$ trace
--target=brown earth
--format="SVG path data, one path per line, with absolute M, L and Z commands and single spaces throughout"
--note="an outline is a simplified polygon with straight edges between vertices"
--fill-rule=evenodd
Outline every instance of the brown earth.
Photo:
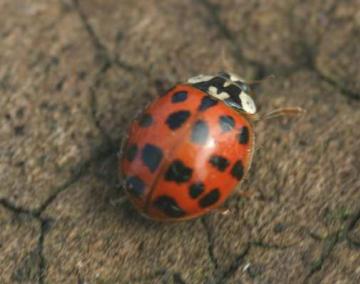
M 99 0 L 78 1 L 64 0 L 0 1 L 0 283 L 360 283 L 360 47 L 360 2 L 356 0 L 343 1 L 329 0 L 300 1 L 238 0 L 211 1 Z M 137 112 L 160 92 L 177 82 L 199 73 L 212 73 L 221 70 L 230 70 L 248 79 L 258 79 L 275 74 L 275 79 L 265 81 L 257 89 L 257 103 L 262 114 L 276 107 L 293 105 L 303 107 L 308 112 L 300 119 L 284 119 L 260 122 L 256 125 L 257 145 L 253 167 L 241 190 L 254 193 L 247 200 L 235 195 L 227 203 L 232 212 L 226 216 L 216 213 L 193 221 L 176 224 L 160 224 L 144 220 L 129 205 L 115 202 L 122 196 L 117 175 L 117 153 L 127 125 Z

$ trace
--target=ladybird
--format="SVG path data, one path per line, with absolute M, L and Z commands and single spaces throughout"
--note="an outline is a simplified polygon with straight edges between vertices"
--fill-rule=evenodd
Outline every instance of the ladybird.
M 124 188 L 129 199 L 142 215 L 158 221 L 175 221 L 186 220 L 201 216 L 218 207 L 228 198 L 247 173 L 250 167 L 254 150 L 254 129 L 252 124 L 256 115 L 256 106 L 250 94 L 250 85 L 244 80 L 230 73 L 222 72 L 216 75 L 201 75 L 191 78 L 185 83 L 180 83 L 152 102 L 130 126 L 126 142 L 120 160 L 120 167 L 123 174 Z

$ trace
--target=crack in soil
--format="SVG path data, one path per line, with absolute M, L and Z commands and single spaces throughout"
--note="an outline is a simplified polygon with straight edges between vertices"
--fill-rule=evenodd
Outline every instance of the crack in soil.
M 249 241 L 246 245 L 242 252 L 236 257 L 234 261 L 230 264 L 228 268 L 222 271 L 217 278 L 216 277 L 215 283 L 220 283 L 218 284 L 224 283 L 235 274 L 240 267 L 240 266 L 244 264 L 245 257 L 249 254 L 251 249 L 254 247 L 265 249 L 281 250 L 285 250 L 297 245 L 298 244 L 294 244 L 283 246 L 275 244 L 266 243 L 261 241 Z
M 310 270 L 305 279 L 305 282 L 309 280 L 316 272 L 320 271 L 323 266 L 323 265 L 327 258 L 328 258 L 335 247 L 339 240 L 340 235 L 340 231 L 337 232 L 327 237 L 324 241 L 323 248 L 321 254 L 319 258 L 313 262 L 311 264 Z
M 92 158 L 83 162 L 79 163 L 79 165 L 75 167 L 76 171 L 72 177 L 61 186 L 56 189 L 38 208 L 34 209 L 29 209 L 18 206 L 14 204 L 8 200 L 4 198 L 0 198 L 0 203 L 4 208 L 13 212 L 18 215 L 21 214 L 29 216 L 37 220 L 40 224 L 40 232 L 37 245 L 36 252 L 39 258 L 38 275 L 37 279 L 39 284 L 43 284 L 45 282 L 46 270 L 46 260 L 43 254 L 44 241 L 46 233 L 50 230 L 51 219 L 45 218 L 41 216 L 48 206 L 56 199 L 59 194 L 63 192 L 77 182 L 82 177 L 87 173 L 93 163 L 100 162 L 105 159 L 114 152 L 114 149 L 108 145 L 106 145 L 107 147 L 100 145 L 96 151 Z
M 198 2 L 207 10 L 208 16 L 207 22 L 216 26 L 218 30 L 220 35 L 221 35 L 230 43 L 231 47 L 231 51 L 234 58 L 238 63 L 247 64 L 255 69 L 255 78 L 262 78 L 271 73 L 265 65 L 255 60 L 245 57 L 242 51 L 242 48 L 237 37 L 234 34 L 221 19 L 219 13 L 219 9 L 216 4 L 211 3 L 209 0 L 199 0 Z
M 37 250 L 39 258 L 38 277 L 38 282 L 39 284 L 43 284 L 45 282 L 46 270 L 46 261 L 45 257 L 43 253 L 44 247 L 44 241 L 46 233 L 50 230 L 51 223 L 51 219 L 41 219 L 41 228 L 39 237 L 38 241 Z
M 118 58 L 116 56 L 112 56 L 111 53 L 106 46 L 100 39 L 100 38 L 96 33 L 94 28 L 91 24 L 86 14 L 81 7 L 78 0 L 72 0 L 72 5 L 78 16 L 83 26 L 91 41 L 95 51 L 94 57 L 94 61 L 100 66 L 98 72 L 95 74 L 93 82 L 89 88 L 89 97 L 90 103 L 91 117 L 95 126 L 100 132 L 103 137 L 108 144 L 114 147 L 114 142 L 109 135 L 106 130 L 102 127 L 100 119 L 98 118 L 96 90 L 100 85 L 106 73 L 114 66 L 124 70 L 131 73 L 140 74 L 146 77 L 146 72 L 142 69 L 128 64 L 128 63 L 122 61 Z
M 99 60 L 103 65 L 111 65 L 111 58 L 108 51 L 107 47 L 103 44 L 90 23 L 87 16 L 82 9 L 80 5 L 78 0 L 72 0 L 72 2 L 73 6 L 79 17 L 82 24 L 90 39 L 95 50 L 95 61 Z
M 307 42 L 302 36 L 298 36 L 300 40 L 294 43 L 294 51 L 297 50 L 297 54 L 293 55 L 299 63 L 299 65 L 306 69 L 315 73 L 319 79 L 335 88 L 344 96 L 354 100 L 360 100 L 360 94 L 353 91 L 348 88 L 340 82 L 335 80 L 328 76 L 324 74 L 318 66 L 317 67 L 316 58 L 319 52 L 316 47 Z
M 35 214 L 33 210 L 30 210 L 16 205 L 11 202 L 5 198 L 1 198 L 0 201 L 0 205 L 1 205 L 6 209 L 15 213 L 18 214 L 30 215 L 32 217 L 37 218 L 37 216 L 35 216 Z
M 105 66 L 106 69 L 111 66 L 115 65 L 119 68 L 131 73 L 137 73 L 135 74 L 146 76 L 147 72 L 141 68 L 130 64 L 120 59 L 116 56 L 112 56 L 111 53 L 106 46 L 100 39 L 95 30 L 91 24 L 86 14 L 83 10 L 78 0 L 72 0 L 72 5 L 78 16 L 85 30 L 89 36 L 93 46 L 95 50 L 95 62 L 100 62 L 101 65 Z
M 206 233 L 208 244 L 208 251 L 209 257 L 214 266 L 214 270 L 215 278 L 214 283 L 223 283 L 229 279 L 230 277 L 234 275 L 240 266 L 244 263 L 244 259 L 249 252 L 252 247 L 256 247 L 264 249 L 284 250 L 288 249 L 297 245 L 297 243 L 292 244 L 288 245 L 282 245 L 267 243 L 260 240 L 248 241 L 244 249 L 235 259 L 229 266 L 228 268 L 222 270 L 219 265 L 218 261 L 215 256 L 214 251 L 215 248 L 213 232 L 212 232 L 208 223 L 204 216 L 201 221 Z
M 230 264 L 228 268 L 222 271 L 217 278 L 216 277 L 215 283 L 220 283 L 218 284 L 224 283 L 232 276 L 234 275 L 239 268 L 244 262 L 245 257 L 249 254 L 251 248 L 251 244 L 249 243 L 248 243 L 241 253 L 236 257 L 234 261 Z
M 317 64 L 316 59 L 319 53 L 318 47 L 323 39 L 320 37 L 317 42 L 312 44 L 306 40 L 306 36 L 302 34 L 304 32 L 295 25 L 294 21 L 295 17 L 294 14 L 290 13 L 288 19 L 292 29 L 300 36 L 297 37 L 298 41 L 294 43 L 294 47 L 291 51 L 298 51 L 298 54 L 292 56 L 298 61 L 300 65 L 309 70 L 313 72 L 317 75 L 319 79 L 327 83 L 336 89 L 344 96 L 354 100 L 360 100 L 360 93 L 355 92 L 348 88 L 340 81 L 338 81 L 328 76 L 319 68 Z M 335 4 L 331 9 L 333 11 L 335 8 Z M 291 9 L 292 12 L 296 9 Z
M 45 234 L 49 231 L 51 224 L 51 219 L 43 218 L 39 215 L 41 214 L 35 210 L 30 210 L 17 206 L 9 201 L 5 199 L 0 199 L 0 204 L 6 209 L 18 215 L 25 215 L 29 216 L 34 219 L 40 223 L 40 231 L 37 242 L 37 245 L 33 253 L 35 253 L 38 259 L 38 265 L 36 275 L 36 279 L 39 284 L 43 284 L 45 275 L 46 267 L 46 261 L 43 252 Z
M 43 254 L 44 243 L 45 235 L 50 228 L 49 223 L 49 219 L 42 218 L 41 215 L 52 202 L 57 198 L 59 194 L 63 192 L 74 184 L 87 173 L 93 163 L 105 159 L 114 152 L 115 147 L 110 137 L 102 127 L 98 118 L 97 117 L 97 102 L 95 92 L 95 90 L 99 85 L 104 75 L 112 65 L 112 61 L 108 51 L 104 44 L 102 44 L 88 20 L 86 16 L 81 9 L 77 0 L 73 0 L 73 6 L 77 12 L 85 29 L 89 35 L 90 38 L 95 49 L 95 62 L 100 62 L 99 70 L 95 77 L 94 83 L 89 87 L 91 116 L 95 126 L 100 132 L 103 137 L 104 141 L 94 152 L 93 156 L 88 160 L 81 162 L 73 168 L 74 173 L 70 179 L 56 189 L 37 209 L 31 210 L 17 206 L 6 199 L 0 199 L 0 204 L 9 210 L 17 214 L 26 214 L 36 219 L 41 225 L 40 233 L 36 250 L 39 259 L 38 274 L 38 283 L 44 283 L 46 274 L 46 260 Z M 133 71 L 134 69 L 118 60 L 115 60 L 116 65 L 129 71 Z
M 359 221 L 360 223 L 360 208 L 359 208 L 350 220 L 348 224 L 348 226 L 346 226 L 344 231 L 345 237 L 347 241 L 350 246 L 359 249 L 360 247 L 360 242 L 359 240 L 355 240 L 350 236 L 349 235 L 350 233 L 354 228 Z
M 346 221 L 347 225 L 346 225 L 341 229 L 334 233 L 328 236 L 323 240 L 322 239 L 323 244 L 323 248 L 320 257 L 311 264 L 310 270 L 305 279 L 305 281 L 309 281 L 313 275 L 321 270 L 324 264 L 331 254 L 332 252 L 339 243 L 346 241 L 350 249 L 353 247 L 356 249 L 360 248 L 360 242 L 354 240 L 349 237 L 349 233 L 355 226 L 360 219 L 360 208 L 351 216 L 353 216 L 350 220 Z
M 231 44 L 233 57 L 238 62 L 247 64 L 255 68 L 256 71 L 255 78 L 265 78 L 268 74 L 279 73 L 281 69 L 285 75 L 297 71 L 299 66 L 277 68 L 280 70 L 273 70 L 267 66 L 256 60 L 245 57 L 241 51 L 242 49 L 238 39 L 234 34 L 220 18 L 218 5 L 212 3 L 208 0 L 199 0 L 199 2 L 207 11 L 210 18 L 206 20 L 216 26 L 220 34 Z M 315 55 L 315 49 L 311 49 L 309 50 L 305 50 L 305 56 L 302 56 L 301 61 L 297 60 L 300 64 L 300 65 L 313 72 L 319 77 L 319 79 L 329 84 L 341 92 L 341 94 L 353 100 L 360 100 L 360 94 L 348 88 L 342 83 L 327 76 L 316 66 Z M 300 47 L 308 46 L 307 42 L 301 41 Z
M 31 210 L 23 209 L 28 211 L 35 217 L 40 217 L 41 215 L 52 202 L 56 199 L 58 195 L 66 190 L 80 180 L 90 169 L 92 165 L 102 161 L 114 153 L 115 149 L 110 145 L 105 142 L 101 144 L 93 150 L 93 153 L 89 159 L 84 161 L 79 162 L 78 164 L 71 169 L 72 175 L 65 183 L 56 188 L 53 192 L 37 209 Z
M 53 193 L 36 209 L 35 208 L 34 212 L 36 216 L 40 216 L 52 202 L 56 199 L 59 194 L 63 192 L 67 189 L 74 184 L 83 176 L 90 166 L 90 161 L 84 161 L 79 167 L 78 172 L 62 185 L 55 189 Z
M 19 207 L 13 204 L 9 201 L 5 199 L 0 199 L 0 205 L 16 214 L 23 214 L 35 219 L 40 223 L 40 232 L 38 237 L 36 249 L 34 251 L 38 259 L 38 265 L 36 275 L 36 279 L 38 284 L 43 284 L 46 274 L 46 260 L 43 254 L 44 243 L 45 235 L 50 229 L 51 224 L 51 219 L 43 218 L 39 215 L 42 213 L 35 210 L 30 210 Z
M 350 248 L 353 247 L 356 249 L 360 248 L 360 242 L 354 240 L 350 238 L 348 234 L 356 225 L 360 220 L 360 208 L 351 216 L 353 216 L 349 221 L 345 221 L 349 224 L 348 225 L 334 233 L 324 238 L 312 233 L 308 233 L 311 231 L 306 231 L 307 235 L 316 241 L 323 243 L 323 248 L 320 257 L 312 263 L 308 273 L 305 279 L 305 282 L 309 282 L 310 278 L 321 269 L 328 258 L 337 245 L 343 241 L 347 241 Z M 240 266 L 244 263 L 244 259 L 251 249 L 251 248 L 256 247 L 264 249 L 286 250 L 299 244 L 297 243 L 286 245 L 280 245 L 276 244 L 266 243 L 260 240 L 253 241 L 249 241 L 246 247 L 243 252 L 239 254 L 233 262 L 227 269 L 222 271 L 219 277 L 217 277 L 215 283 L 223 283 L 236 273 Z M 213 243 L 209 244 L 209 249 L 213 250 Z
M 94 82 L 89 88 L 89 102 L 91 113 L 91 117 L 94 124 L 96 128 L 97 128 L 104 139 L 105 143 L 106 143 L 112 147 L 115 147 L 114 143 L 112 139 L 105 129 L 102 127 L 100 119 L 98 117 L 98 108 L 96 92 L 95 90 L 99 87 L 103 78 L 106 73 L 111 67 L 110 65 L 104 65 L 95 76 Z
M 204 218 L 201 219 L 201 222 L 205 230 L 208 244 L 208 251 L 209 257 L 211 261 L 213 264 L 215 273 L 217 273 L 217 272 L 219 268 L 218 262 L 215 256 L 214 251 L 214 242 L 213 233 L 209 226 L 204 216 Z
M 313 67 L 315 68 L 311 69 L 316 72 L 320 79 L 326 82 L 332 86 L 336 89 L 338 89 L 341 94 L 346 97 L 350 99 L 360 101 L 360 93 L 355 92 L 347 88 L 346 87 L 343 83 L 335 80 L 327 76 L 316 66 Z

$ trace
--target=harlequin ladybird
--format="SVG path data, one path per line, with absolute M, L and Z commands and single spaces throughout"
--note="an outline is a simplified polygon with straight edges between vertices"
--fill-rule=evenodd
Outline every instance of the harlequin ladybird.
M 243 80 L 230 73 L 220 73 L 214 76 L 201 75 L 191 78 L 185 83 L 178 84 L 156 100 L 146 108 L 142 115 L 135 120 L 130 127 L 127 140 L 120 163 L 124 178 L 124 188 L 131 202 L 145 216 L 155 220 L 166 221 L 184 220 L 198 217 L 223 204 L 249 170 L 254 149 L 254 135 L 252 120 L 256 112 L 256 107 L 252 98 L 249 94 L 249 85 Z

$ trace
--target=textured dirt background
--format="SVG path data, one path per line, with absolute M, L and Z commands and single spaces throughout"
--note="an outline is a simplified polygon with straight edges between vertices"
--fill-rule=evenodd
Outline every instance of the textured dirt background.
M 155 1 L 101 0 L 76 1 L 66 0 L 0 0 L 0 283 L 324 283 L 360 283 L 360 49 L 360 2 L 356 0 L 343 1 L 327 0 L 298 1 L 240 0 Z M 306 108 L 307 114 L 301 118 L 262 122 L 256 124 L 257 148 L 250 173 L 241 190 L 254 192 L 248 200 L 234 196 L 228 203 L 232 213 L 226 217 L 216 213 L 194 221 L 171 225 L 154 223 L 140 218 L 129 204 L 117 204 L 116 200 L 122 196 L 117 177 L 117 151 L 126 126 L 137 111 L 160 92 L 178 81 L 199 73 L 210 73 L 228 69 L 248 79 L 260 79 L 272 74 L 277 77 L 258 86 L 256 99 L 262 114 L 276 107 L 294 105 Z

